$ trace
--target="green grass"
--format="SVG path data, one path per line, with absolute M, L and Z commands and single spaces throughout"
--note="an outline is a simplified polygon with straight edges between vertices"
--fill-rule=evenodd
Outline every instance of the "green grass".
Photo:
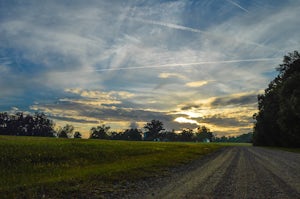
M 70 139 L 45 138 L 29 137 L 0 136 L 0 195 L 8 197 L 39 197 L 45 194 L 54 197 L 60 197 L 68 193 L 81 192 L 88 192 L 96 187 L 103 191 L 111 190 L 115 182 L 130 180 L 138 180 L 143 178 L 166 174 L 167 168 L 178 166 L 204 155 L 212 152 L 224 146 L 223 144 L 201 143 L 169 143 L 137 142 Z
M 294 148 L 280 147 L 265 147 L 270 149 L 281 150 L 295 153 L 300 153 L 300 148 Z
M 248 147 L 252 146 L 252 143 L 243 143 L 229 142 L 220 142 L 219 144 L 223 145 L 224 146 L 244 146 Z

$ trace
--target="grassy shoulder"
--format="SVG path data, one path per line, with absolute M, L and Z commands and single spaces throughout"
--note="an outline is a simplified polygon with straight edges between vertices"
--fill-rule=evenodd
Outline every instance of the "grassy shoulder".
M 279 150 L 286 151 L 296 153 L 300 153 L 300 148 L 294 148 L 280 147 L 265 147 L 270 149 Z
M 226 146 L 225 144 L 202 143 L 185 143 L 139 142 L 96 140 L 46 138 L 29 137 L 0 136 L 0 195 L 10 197 L 40 197 L 44 195 L 54 197 L 60 197 L 70 193 L 92 192 L 95 190 L 108 191 L 113 188 L 115 182 L 130 180 L 137 180 L 148 177 L 153 177 L 157 175 L 162 175 L 166 172 L 168 168 L 178 166 L 186 163 Z

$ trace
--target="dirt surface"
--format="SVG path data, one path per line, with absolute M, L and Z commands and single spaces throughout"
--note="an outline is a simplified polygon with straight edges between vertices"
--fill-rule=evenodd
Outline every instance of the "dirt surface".
M 172 175 L 167 177 L 163 177 L 142 182 L 135 193 L 124 194 L 121 198 L 138 198 L 149 199 L 157 198 L 161 199 L 192 198 L 276 198 L 281 199 L 288 198 L 295 199 L 300 198 L 300 154 L 276 150 L 272 150 L 258 147 L 229 147 L 192 163 L 181 168 L 174 169 Z

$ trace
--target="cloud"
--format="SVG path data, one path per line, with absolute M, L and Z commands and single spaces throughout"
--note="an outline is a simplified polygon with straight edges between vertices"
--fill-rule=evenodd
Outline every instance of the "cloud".
M 196 33 L 202 33 L 206 34 L 206 32 L 202 30 L 192 28 L 184 26 L 171 23 L 156 21 L 152 20 L 148 20 L 139 18 L 128 18 L 135 21 L 144 23 L 148 24 L 157 25 L 169 28 L 171 28 L 179 30 L 188 31 Z
M 185 118 L 186 117 L 179 117 L 174 120 L 175 121 L 179 123 L 184 123 L 197 124 L 198 126 L 198 122 L 194 120 Z
M 186 79 L 186 77 L 180 74 L 174 73 L 160 73 L 159 76 L 159 78 L 165 79 L 169 78 L 173 78 Z
M 189 104 L 185 105 L 179 108 L 182 110 L 189 110 L 195 108 L 196 108 L 196 109 L 201 107 L 201 105 L 192 104 Z
M 131 70 L 148 69 L 163 68 L 168 67 L 166 68 L 179 67 L 186 67 L 203 65 L 220 64 L 236 63 L 249 62 L 266 62 L 271 61 L 280 60 L 283 58 L 278 58 L 274 57 L 276 58 L 258 58 L 252 59 L 234 60 L 230 60 L 210 61 L 195 62 L 187 63 L 175 63 L 156 65 L 140 66 L 122 67 L 114 68 L 100 69 L 96 69 L 89 72 L 100 72 L 126 70 Z
M 207 116 L 198 119 L 196 120 L 200 123 L 208 123 L 213 124 L 217 126 L 224 127 L 247 127 L 252 124 L 253 121 L 251 116 L 245 117 L 247 116 L 239 117 L 240 118 L 235 117 L 231 117 L 227 115 L 221 114 L 216 114 L 218 115 Z
M 191 87 L 201 87 L 207 84 L 209 82 L 205 81 L 196 81 L 194 82 L 189 82 L 185 84 L 186 86 Z
M 139 127 L 138 123 L 134 121 L 130 123 L 129 127 L 132 129 L 138 129 Z
M 239 4 L 233 1 L 229 0 L 226 1 L 228 2 L 235 6 L 248 13 L 249 13 L 249 9 L 248 11 L 247 9 L 243 7 Z
M 230 96 L 220 97 L 215 98 L 211 103 L 211 106 L 215 107 L 235 105 L 235 106 L 252 105 L 257 103 L 257 94 L 252 93 L 248 94 L 243 94 L 244 93 L 240 94 L 234 94 Z

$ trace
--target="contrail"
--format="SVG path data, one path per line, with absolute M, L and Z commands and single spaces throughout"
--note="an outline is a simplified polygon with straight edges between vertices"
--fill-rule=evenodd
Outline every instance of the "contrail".
M 270 49 L 270 48 L 258 43 L 256 43 L 251 41 L 234 39 L 221 35 L 217 35 L 213 33 L 205 31 L 198 29 L 188 27 L 179 25 L 176 24 L 163 22 L 150 20 L 140 19 L 131 17 L 127 17 L 128 19 L 139 22 L 148 24 L 157 25 L 174 29 L 186 31 L 203 34 L 208 37 L 219 38 L 226 39 L 224 40 L 231 41 L 246 44 L 248 44 L 256 46 L 265 48 Z M 273 48 L 272 50 L 274 50 Z
M 230 63 L 249 62 L 264 62 L 268 61 L 281 60 L 281 58 L 259 58 L 257 59 L 250 59 L 236 60 L 232 60 L 214 61 L 207 61 L 199 62 L 183 63 L 169 64 L 165 64 L 153 66 L 154 65 L 148 66 L 144 66 L 130 67 L 112 68 L 102 69 L 98 69 L 90 71 L 88 72 L 101 72 L 110 71 L 129 70 L 145 69 L 162 68 L 174 67 L 183 66 L 193 66 L 197 65 L 214 64 L 223 64 Z
M 175 29 L 188 31 L 198 33 L 209 34 L 205 31 L 203 31 L 201 30 L 188 27 L 175 24 L 162 22 L 150 20 L 140 19 L 130 17 L 130 19 L 136 21 L 149 24 L 158 25 L 167 27 Z
M 228 2 L 239 8 L 248 13 L 250 13 L 249 10 L 246 9 L 237 3 L 230 0 L 225 0 Z

